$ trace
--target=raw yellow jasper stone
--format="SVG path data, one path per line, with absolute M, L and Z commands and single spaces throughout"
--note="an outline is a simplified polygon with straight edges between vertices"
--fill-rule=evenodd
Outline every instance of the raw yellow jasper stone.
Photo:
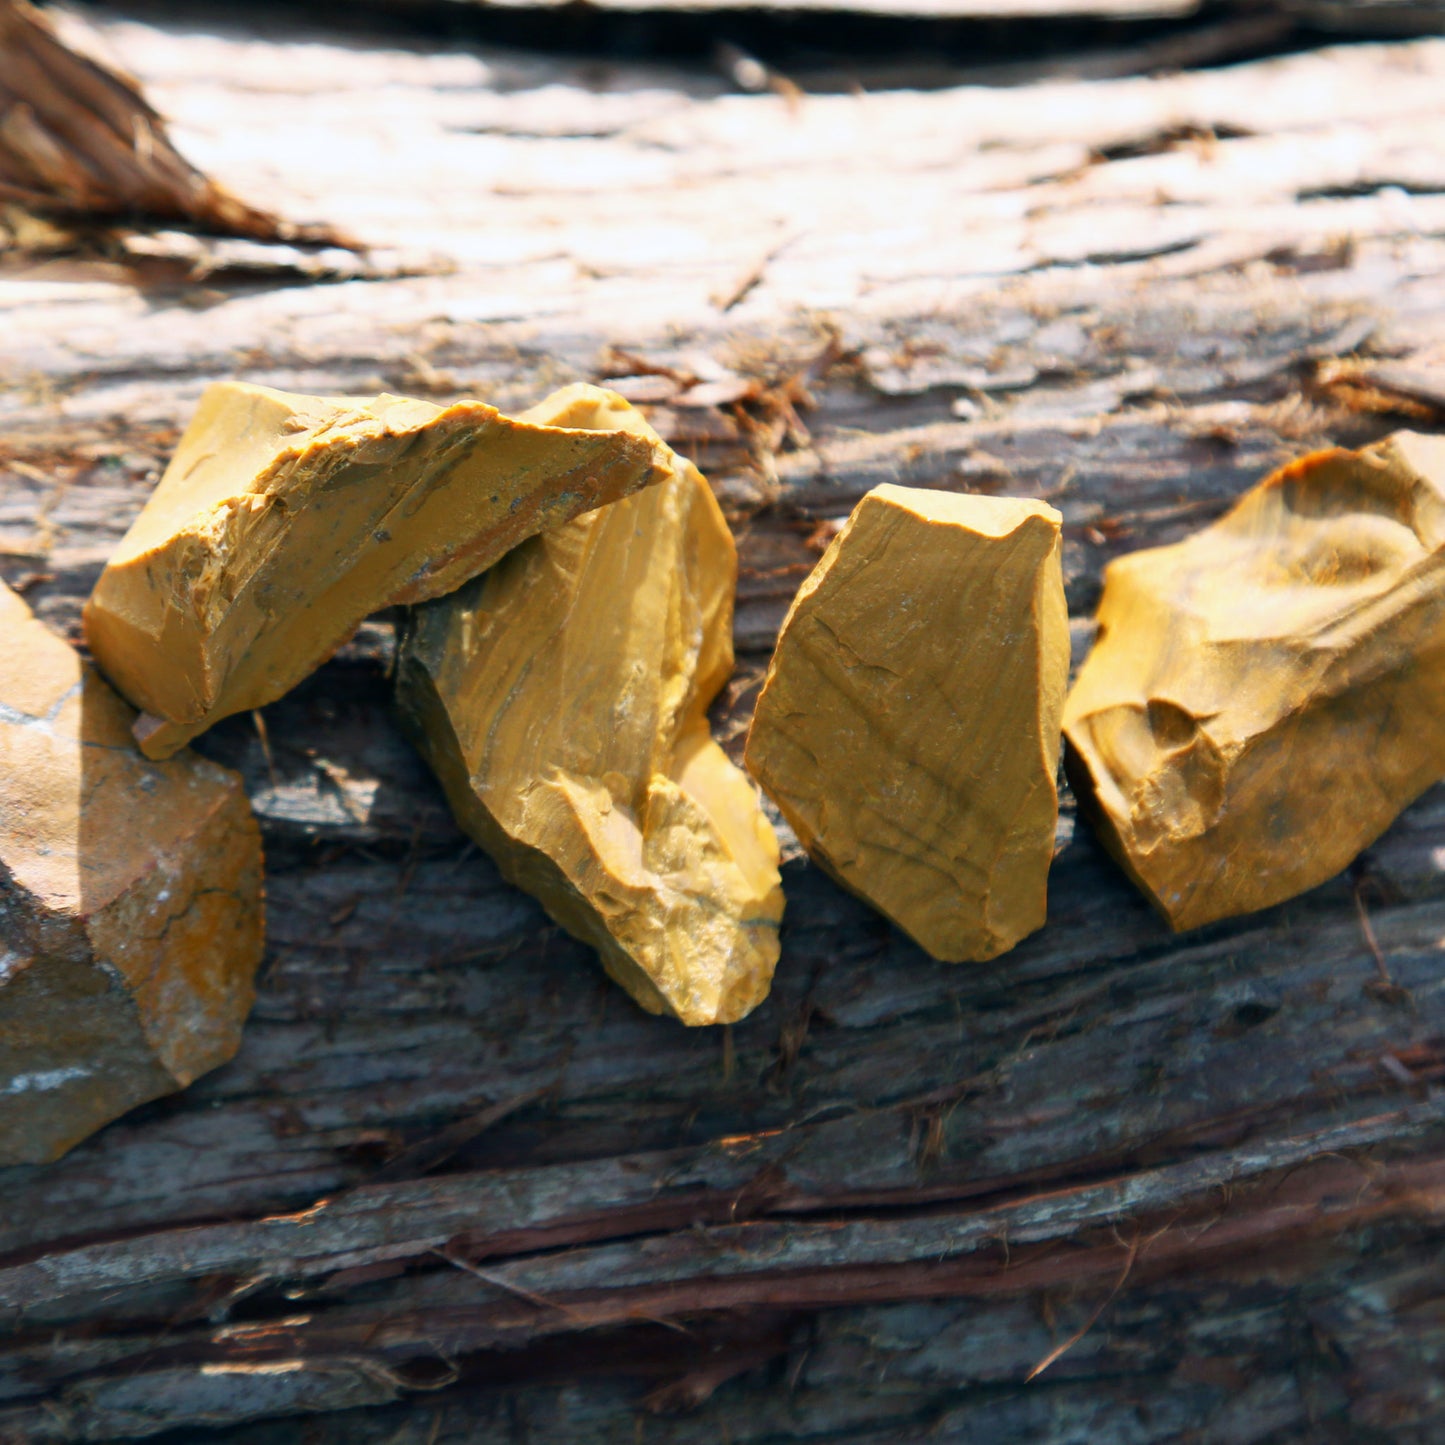
M 259 834 L 237 774 L 187 752 L 163 763 L 148 762 L 136 749 L 130 729 L 135 714 L 71 648 L 35 620 L 21 599 L 0 584 L 0 1164 L 43 1162 L 56 1157 L 92 1131 L 140 1103 L 174 1091 L 233 1056 L 253 997 L 253 978 L 262 948 L 262 861 Z
M 470 400 L 447 407 L 390 395 L 368 399 L 295 395 L 228 381 L 209 387 L 162 480 L 102 574 L 84 613 L 88 644 L 111 682 L 144 713 L 135 731 L 147 755 L 164 758 L 222 717 L 275 700 L 322 663 L 371 611 L 444 595 L 484 569 L 523 539 L 670 474 L 667 453 L 648 437 L 560 428 L 506 417 L 489 405 Z
M 966 496 L 883 484 L 864 497 L 803 585 L 784 623 L 748 737 L 747 765 L 784 814 L 811 856 L 838 880 L 893 920 L 931 954 L 946 961 L 989 960 L 1043 924 L 1057 813 L 1056 768 L 1069 650 L 1058 513 L 1039 502 Z
M 597 950 L 607 971 L 648 1011 L 673 1013 L 686 1024 L 728 1023 L 744 1016 L 766 996 L 779 952 L 778 932 L 783 906 L 776 840 L 751 785 L 710 736 L 705 709 L 733 671 L 731 628 L 737 563 L 733 539 L 706 482 L 692 465 L 675 457 L 670 480 L 530 540 L 461 592 L 417 610 L 400 652 L 397 698 L 410 731 L 441 780 L 458 819 L 514 883 L 536 896 L 559 924 Z M 621 397 L 578 386 L 551 397 L 526 418 L 567 427 L 618 429 L 655 443 L 655 435 Z
M 1246 494 L 1226 517 L 1180 544 L 1126 555 L 1109 566 L 1099 612 L 1099 637 L 1066 703 L 1070 777 L 1111 852 L 1177 930 L 1278 903 L 1331 877 L 1381 834 L 1400 810 L 1445 773 L 1445 440 L 1402 432 L 1364 451 L 1324 450 L 1287 465 Z

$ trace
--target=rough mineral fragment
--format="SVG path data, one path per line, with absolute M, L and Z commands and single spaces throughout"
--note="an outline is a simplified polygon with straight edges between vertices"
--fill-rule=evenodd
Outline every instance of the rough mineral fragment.
M 1445 771 L 1445 442 L 1402 432 L 1364 451 L 1320 451 L 1288 465 L 1248 492 L 1226 517 L 1181 544 L 1127 555 L 1109 566 L 1099 613 L 1099 638 L 1066 704 L 1070 776 L 1112 853 L 1177 930 L 1280 902 L 1334 875 Z
M 147 756 L 165 757 L 220 718 L 276 699 L 318 666 L 376 609 L 445 595 L 531 535 L 667 475 L 666 455 L 648 437 L 564 429 L 512 419 L 477 401 L 441 407 L 397 396 L 312 398 L 229 381 L 210 386 L 156 490 L 102 574 L 84 613 L 89 646 L 112 683 L 144 713 L 135 731 Z
M 741 1019 L 766 996 L 779 951 L 778 930 L 783 906 L 776 840 L 751 785 L 711 738 L 704 710 L 732 671 L 731 623 L 737 559 L 731 535 L 706 482 L 691 464 L 677 458 L 671 480 L 528 541 L 458 594 L 417 610 L 401 648 L 397 696 L 410 731 L 443 783 L 457 817 L 513 882 L 535 895 L 564 928 L 597 949 L 607 970 L 649 1011 L 672 1013 L 689 1025 Z M 639 415 L 617 396 L 578 386 L 556 395 L 527 415 L 533 421 L 654 436 Z
M 800 590 L 784 623 L 748 738 L 747 763 L 816 861 L 944 961 L 994 958 L 1043 924 L 1057 813 L 1056 767 L 1070 647 L 1060 565 L 1060 514 L 1036 501 L 970 497 L 882 484 L 864 497 Z
M 187 752 L 160 764 L 138 753 L 130 731 L 134 713 L 75 652 L 33 618 L 23 602 L 0 583 L 0 1164 L 48 1161 L 131 1107 L 182 1087 L 234 1054 L 253 995 L 253 978 L 262 946 L 262 864 L 259 834 L 237 774 Z

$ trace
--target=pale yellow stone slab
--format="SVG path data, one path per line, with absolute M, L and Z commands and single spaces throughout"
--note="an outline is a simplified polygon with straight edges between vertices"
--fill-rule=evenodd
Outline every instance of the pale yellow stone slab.
M 438 774 L 459 820 L 515 884 L 534 894 L 561 925 L 596 949 L 605 967 L 643 1007 L 695 1025 L 735 1021 L 766 997 L 779 952 L 778 932 L 783 906 L 776 840 L 751 783 L 710 736 L 705 709 L 733 671 L 731 624 L 737 565 L 733 539 L 706 482 L 691 464 L 676 458 L 671 479 L 528 541 L 455 595 L 417 609 L 403 643 L 398 664 L 398 702 L 410 732 Z M 570 427 L 617 429 L 652 442 L 656 435 L 622 398 L 580 386 L 550 397 L 526 419 Z
M 1332 877 L 1379 835 L 1405 806 L 1445 773 L 1445 440 L 1403 432 L 1363 451 L 1323 450 L 1291 463 L 1252 488 L 1223 519 L 1177 545 L 1132 553 L 1110 564 L 1100 605 L 1098 639 L 1069 697 L 1065 713 L 1069 776 L 1109 849 L 1177 930 L 1278 903 Z
M 1057 813 L 1056 768 L 1070 645 L 1061 574 L 1059 513 L 1039 502 L 959 495 L 883 484 L 864 497 L 800 590 L 782 629 L 747 742 L 747 765 L 782 811 L 812 857 L 843 884 L 879 909 L 937 958 L 950 961 L 989 960 L 1043 924 Z
M 262 949 L 262 859 L 259 832 L 237 774 L 186 751 L 162 763 L 145 759 L 130 734 L 134 713 L 74 651 L 33 617 L 23 601 L 0 583 L 0 1165 L 52 1160 L 97 1128 L 139 1104 L 182 1087 L 234 1055 L 253 996 L 253 979 Z
M 86 640 L 108 679 L 144 713 L 136 732 L 147 755 L 163 758 L 224 716 L 270 703 L 319 666 L 372 611 L 445 595 L 528 537 L 671 474 L 667 453 L 649 437 L 568 429 L 510 418 L 478 401 L 443 407 L 403 397 L 309 397 L 233 381 L 210 386 L 159 485 L 105 569 L 85 610 Z

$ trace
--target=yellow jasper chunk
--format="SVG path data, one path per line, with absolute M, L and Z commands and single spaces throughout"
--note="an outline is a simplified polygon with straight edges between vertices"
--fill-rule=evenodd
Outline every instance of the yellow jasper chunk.
M 802 587 L 785 619 L 747 741 L 747 765 L 784 814 L 810 855 L 837 880 L 885 914 L 936 958 L 948 961 L 986 961 L 1043 925 L 1056 822 L 1059 725 L 1069 663 L 1068 621 L 1062 585 L 1059 513 L 1039 502 L 966 496 L 882 484 L 863 498 Z
M 1323 450 L 1284 466 L 1247 493 L 1224 518 L 1179 544 L 1126 555 L 1108 566 L 1098 617 L 1100 634 L 1066 703 L 1067 770 L 1082 804 L 1110 851 L 1176 930 L 1279 903 L 1332 877 L 1381 834 L 1403 808 L 1445 772 L 1445 440 L 1401 432 L 1363 451 Z
M 783 908 L 777 842 L 752 785 L 711 737 L 705 709 L 733 671 L 731 628 L 737 564 L 733 539 L 707 483 L 693 465 L 675 457 L 670 480 L 532 539 L 458 593 L 415 611 L 398 662 L 398 702 L 409 731 L 439 777 L 460 823 L 514 883 L 537 897 L 557 923 L 596 949 L 606 969 L 644 1007 L 693 1025 L 737 1021 L 766 997 L 779 952 L 778 931 Z M 540 424 L 619 431 L 661 446 L 640 415 L 619 397 L 580 387 L 562 391 L 525 416 Z
M 253 996 L 253 979 L 262 950 L 262 859 L 259 832 L 237 774 L 186 751 L 165 762 L 148 762 L 136 748 L 130 731 L 135 712 L 72 649 L 35 619 L 20 598 L 0 583 L 0 1164 L 39 1163 L 56 1157 L 93 1131 L 136 1105 L 177 1090 L 234 1055 Z
M 671 474 L 668 454 L 657 442 L 628 432 L 599 433 L 512 419 L 476 400 L 444 407 L 400 397 L 308 397 L 227 381 L 210 386 L 157 488 L 101 576 L 85 610 L 86 640 L 107 678 L 143 713 L 135 732 L 147 756 L 165 758 L 222 717 L 273 702 L 320 665 L 374 610 L 444 595 L 483 570 L 522 540 Z

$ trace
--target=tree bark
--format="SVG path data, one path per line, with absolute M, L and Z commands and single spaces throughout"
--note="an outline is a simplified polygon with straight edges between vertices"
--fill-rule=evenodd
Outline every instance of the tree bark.
M 1344 877 L 1270 912 L 1171 937 L 1064 806 L 1047 928 L 990 966 L 939 966 L 795 855 L 787 865 L 784 951 L 773 998 L 733 1029 L 688 1031 L 642 1014 L 461 836 L 388 711 L 391 619 L 381 617 L 263 720 L 228 719 L 201 746 L 242 770 L 267 836 L 270 954 L 240 1057 L 184 1093 L 126 1117 L 52 1166 L 0 1174 L 0 1439 L 306 1441 L 957 1439 L 1060 1441 L 1434 1439 L 1445 1420 L 1440 1249 L 1445 1227 L 1445 789 L 1428 793 Z M 0 280 L 0 571 L 62 633 L 145 495 L 205 381 L 229 374 L 296 389 L 475 394 L 512 406 L 576 376 L 617 384 L 708 471 L 740 538 L 739 669 L 715 722 L 735 753 L 781 614 L 839 518 L 876 481 L 1048 497 L 1065 514 L 1067 591 L 1080 654 L 1108 558 L 1184 535 L 1288 455 L 1442 421 L 1445 162 L 1425 141 L 1445 120 L 1445 43 L 1352 47 L 1176 77 L 825 97 L 728 96 L 711 80 L 490 53 L 211 35 L 108 21 L 104 34 L 211 175 L 290 214 L 322 215 L 372 246 L 365 276 L 318 285 L 285 250 L 195 254 L 145 231 L 102 253 L 11 254 Z

